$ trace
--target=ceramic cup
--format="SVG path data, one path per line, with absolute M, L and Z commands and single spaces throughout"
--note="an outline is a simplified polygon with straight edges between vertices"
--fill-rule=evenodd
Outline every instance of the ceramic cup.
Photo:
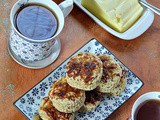
M 160 102 L 160 92 L 150 92 L 148 93 L 147 93 L 139 97 L 135 102 L 132 108 L 132 111 L 130 120 L 135 120 L 135 116 L 137 108 L 141 105 L 144 105 L 142 104 L 149 100 L 159 100 Z
M 18 0 L 13 6 L 11 10 L 10 17 L 11 26 L 10 29 L 10 35 L 8 43 L 10 50 L 11 48 L 12 53 L 16 55 L 16 57 L 17 57 L 26 62 L 36 62 L 42 60 L 43 60 L 53 53 L 53 46 L 54 45 L 58 35 L 59 35 L 63 28 L 64 24 L 64 20 L 66 16 L 70 13 L 73 8 L 73 2 L 72 0 L 68 0 L 64 1 L 58 5 L 54 2 L 51 0 Z M 18 10 L 26 4 L 40 4 L 50 8 L 56 16 L 58 24 L 58 27 L 56 32 L 52 38 L 41 40 L 36 40 L 28 38 L 23 35 L 16 29 L 14 21 L 15 21 L 15 18 L 14 18 L 17 11 Z

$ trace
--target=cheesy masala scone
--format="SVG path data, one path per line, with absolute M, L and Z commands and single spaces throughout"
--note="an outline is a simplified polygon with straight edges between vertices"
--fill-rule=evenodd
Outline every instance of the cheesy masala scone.
M 127 82 L 126 76 L 126 72 L 125 68 L 122 67 L 123 71 L 122 69 L 122 76 L 118 85 L 110 90 L 110 93 L 107 95 L 113 96 L 117 96 L 123 92 L 125 90 Z
M 109 93 L 112 88 L 116 87 L 119 83 L 122 76 L 122 69 L 119 63 L 111 57 L 107 55 L 103 54 L 102 55 L 98 55 L 98 56 L 101 60 L 103 64 L 103 74 L 100 82 L 98 88 L 99 91 L 103 93 Z
M 75 117 L 74 113 L 63 113 L 58 111 L 53 105 L 51 101 L 48 97 L 46 97 L 42 99 L 40 106 L 38 111 L 40 116 L 42 120 L 74 120 L 74 115 Z
M 55 82 L 53 84 L 51 87 L 51 90 L 50 90 L 48 95 L 53 104 L 54 107 L 61 112 L 70 113 L 77 111 L 84 105 L 85 97 L 85 91 L 74 88 L 68 85 L 66 78 L 67 77 L 62 77 Z
M 93 54 L 84 52 L 82 52 L 78 54 L 70 59 L 66 66 L 66 71 L 67 81 L 69 85 L 75 88 L 81 89 L 87 91 L 89 91 L 95 89 L 98 85 L 98 84 L 101 79 L 103 70 L 103 66 L 101 61 L 100 58 L 99 58 Z
M 101 100 L 102 94 L 100 92 L 95 89 L 91 91 L 86 91 L 85 94 L 86 94 L 86 98 L 84 104 L 79 111 L 80 112 L 88 112 L 95 109 L 99 104 Z

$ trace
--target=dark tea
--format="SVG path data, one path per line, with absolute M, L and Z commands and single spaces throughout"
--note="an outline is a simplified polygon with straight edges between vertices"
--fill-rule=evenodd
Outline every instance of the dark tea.
M 36 40 L 42 40 L 51 38 L 56 32 L 58 25 L 57 19 L 56 18 L 53 12 L 48 8 L 44 6 L 35 4 L 27 4 L 18 10 L 15 17 L 15 24 L 18 31 L 23 35 L 28 38 Z
M 160 120 L 160 101 L 156 100 L 151 100 L 146 102 L 142 105 L 140 105 L 136 111 L 135 118 L 135 120 Z

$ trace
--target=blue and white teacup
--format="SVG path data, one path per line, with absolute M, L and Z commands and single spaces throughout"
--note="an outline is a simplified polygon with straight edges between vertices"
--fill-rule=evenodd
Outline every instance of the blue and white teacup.
M 67 0 L 58 5 L 54 2 L 51 0 L 18 0 L 13 6 L 11 10 L 10 16 L 10 20 L 11 24 L 9 41 L 8 41 L 10 49 L 11 49 L 14 54 L 22 60 L 29 62 L 33 62 L 42 60 L 46 58 L 52 53 L 52 49 L 55 42 L 57 36 L 59 35 L 63 28 L 64 24 L 64 20 L 66 16 L 70 13 L 73 8 L 73 1 L 71 0 Z M 26 4 L 31 4 L 29 3 L 39 4 L 43 5 L 49 8 L 54 12 L 57 18 L 58 26 L 58 27 L 56 32 L 53 37 L 49 38 L 50 39 L 38 40 L 30 39 L 23 35 L 16 29 L 14 21 L 15 21 L 15 15 L 18 10 Z

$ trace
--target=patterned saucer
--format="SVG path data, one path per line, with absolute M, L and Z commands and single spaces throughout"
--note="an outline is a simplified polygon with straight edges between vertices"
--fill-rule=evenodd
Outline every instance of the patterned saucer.
M 47 96 L 47 94 L 49 90 L 52 83 L 62 76 L 65 76 L 66 72 L 65 70 L 67 62 L 68 62 L 70 57 L 71 57 L 79 52 L 88 52 L 96 54 L 106 54 L 111 56 L 117 61 L 121 63 L 112 53 L 99 42 L 95 39 L 92 39 L 73 54 L 47 76 L 37 84 L 28 91 L 14 103 L 15 107 L 16 107 L 30 120 L 32 120 L 32 117 L 36 114 L 40 103 L 43 97 Z M 143 82 L 128 68 L 122 63 L 122 64 L 126 69 L 126 74 L 127 84 L 126 88 L 123 93 L 122 93 L 118 96 L 114 97 L 104 96 L 102 97 L 100 105 L 94 110 L 90 112 L 86 113 L 78 113 L 77 111 L 75 119 L 78 120 L 104 120 L 108 117 L 129 99 L 143 86 Z
M 61 49 L 61 45 L 60 40 L 59 38 L 56 38 L 55 44 L 53 46 L 52 53 L 46 58 L 42 60 L 33 62 L 29 62 L 25 61 L 17 56 L 17 55 L 14 54 L 14 51 L 13 53 L 10 47 L 10 45 L 8 42 L 8 49 L 9 53 L 14 60 L 19 64 L 25 67 L 33 69 L 38 69 L 43 68 L 49 65 L 55 61 L 59 55 Z

